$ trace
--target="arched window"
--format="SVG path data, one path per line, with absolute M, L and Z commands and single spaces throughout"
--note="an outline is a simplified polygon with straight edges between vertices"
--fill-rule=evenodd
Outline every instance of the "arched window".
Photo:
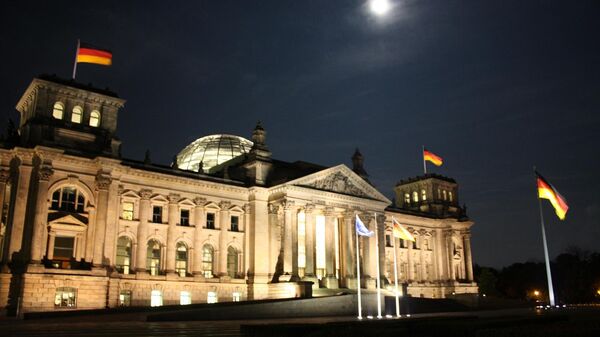
M 413 191 L 413 202 L 417 202 L 419 201 L 419 197 L 417 192 L 415 191 Z
M 427 190 L 423 189 L 421 191 L 421 200 L 423 201 L 427 200 L 427 196 L 426 191 Z
M 404 196 L 404 203 L 406 204 L 410 204 L 410 195 L 409 193 L 405 193 Z
M 160 243 L 155 240 L 151 240 L 148 242 L 147 255 L 147 266 L 151 275 L 158 275 L 160 270 L 161 248 Z
M 213 262 L 214 252 L 213 247 L 207 244 L 203 246 L 203 258 L 202 263 L 204 275 L 204 277 L 208 278 L 212 278 L 213 276 Z
M 187 248 L 185 244 L 181 242 L 180 241 L 177 245 L 176 252 L 176 262 L 175 269 L 176 267 L 176 272 L 179 276 L 184 277 L 186 276 L 187 270 L 188 252 Z
M 63 119 L 64 108 L 64 104 L 61 102 L 55 102 L 53 107 L 53 111 L 52 116 L 56 119 Z
M 75 188 L 69 186 L 65 186 L 53 192 L 52 196 L 51 209 L 56 210 L 70 212 L 83 213 L 85 204 L 85 198 L 83 194 Z
M 118 238 L 117 245 L 116 268 L 118 272 L 125 274 L 129 274 L 131 265 L 130 266 L 131 260 L 131 249 L 132 245 L 131 240 L 127 237 L 123 236 Z
M 72 111 L 71 122 L 80 124 L 82 119 L 83 110 L 81 106 L 75 106 Z
M 453 200 L 453 196 L 451 191 L 448 192 L 449 201 L 452 202 Z
M 447 199 L 447 191 L 445 190 L 442 191 L 443 196 L 443 200 L 446 201 Z
M 95 110 L 91 112 L 90 116 L 89 125 L 93 127 L 97 127 L 100 126 L 100 112 L 96 110 Z
M 227 262 L 227 270 L 228 276 L 235 279 L 238 273 L 238 252 L 234 247 L 230 246 L 228 249 Z

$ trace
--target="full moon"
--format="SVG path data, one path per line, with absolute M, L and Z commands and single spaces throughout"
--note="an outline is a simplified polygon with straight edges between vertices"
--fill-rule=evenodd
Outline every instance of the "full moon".
M 388 0 L 370 0 L 369 5 L 371 12 L 379 16 L 384 15 L 390 10 L 390 4 Z

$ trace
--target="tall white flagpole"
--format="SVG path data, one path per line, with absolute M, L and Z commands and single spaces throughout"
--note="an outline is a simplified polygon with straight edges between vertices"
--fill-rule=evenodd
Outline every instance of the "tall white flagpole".
M 360 268 L 359 244 L 359 239 L 358 232 L 356 228 L 356 218 L 355 220 L 355 225 L 356 247 L 356 252 L 357 264 L 356 262 L 357 270 L 357 283 L 358 305 L 358 319 L 362 319 L 361 295 Z
M 393 242 L 394 258 L 394 266 L 395 288 L 395 296 L 396 312 L 396 316 L 401 318 L 400 311 L 399 301 L 398 282 L 397 259 L 396 241 L 397 239 L 394 235 L 394 222 L 395 220 L 392 216 L 392 238 Z
M 541 224 L 543 243 L 544 253 L 546 268 L 548 286 L 550 306 L 555 306 L 555 301 L 553 285 L 550 264 L 547 243 L 543 214 L 542 209 L 541 199 L 539 196 L 539 192 L 537 186 L 537 174 L 536 177 L 536 193 L 538 201 Z M 534 173 L 536 172 L 535 165 L 534 167 Z
M 377 220 L 377 216 L 375 212 L 374 211 L 375 219 L 375 227 L 376 249 L 376 270 L 377 276 L 376 274 L 377 294 L 377 299 L 378 313 L 377 318 L 382 318 L 381 311 L 381 291 L 380 280 L 379 251 L 378 230 Z
M 73 69 L 72 79 L 75 80 L 77 68 L 77 57 L 79 52 L 80 46 L 80 41 L 78 38 L 77 43 L 77 48 L 75 56 L 74 64 Z
M 426 161 L 424 155 L 425 148 L 423 144 L 422 146 L 422 154 L 423 162 L 424 174 L 427 174 L 426 163 Z

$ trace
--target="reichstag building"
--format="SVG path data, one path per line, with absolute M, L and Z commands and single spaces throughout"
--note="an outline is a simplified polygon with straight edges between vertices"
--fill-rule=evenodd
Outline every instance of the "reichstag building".
M 473 277 L 470 237 L 472 223 L 459 203 L 458 185 L 453 179 L 433 174 L 402 180 L 394 187 L 394 203 L 371 185 L 358 149 L 352 157 L 352 169 L 343 164 L 327 167 L 302 161 L 288 162 L 275 159 L 269 149 L 265 130 L 259 122 L 248 138 L 223 134 L 202 136 L 179 152 L 170 166 L 123 158 L 120 154 L 121 143 L 116 134 L 118 114 L 126 102 L 112 92 L 49 76 L 35 77 L 16 105 L 21 118 L 13 133 L 6 136 L 0 149 L 0 248 L 0 304 L 11 311 L 18 307 L 23 312 L 90 309 L 123 306 L 154 306 L 316 296 L 357 287 L 354 220 L 357 213 L 370 229 L 379 229 L 379 261 L 374 239 L 359 238 L 359 248 L 362 288 L 374 289 L 378 262 L 384 286 L 388 289 L 394 284 L 393 253 L 396 248 L 400 284 L 405 295 L 440 299 L 452 293 L 477 293 Z M 416 238 L 415 243 L 392 238 L 392 217 L 405 226 Z

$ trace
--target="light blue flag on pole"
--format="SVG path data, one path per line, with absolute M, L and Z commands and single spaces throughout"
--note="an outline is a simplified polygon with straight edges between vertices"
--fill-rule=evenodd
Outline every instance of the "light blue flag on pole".
M 357 234 L 361 236 L 365 236 L 370 237 L 374 235 L 374 233 L 373 231 L 369 231 L 368 229 L 359 217 L 360 216 L 356 215 L 355 226 Z

